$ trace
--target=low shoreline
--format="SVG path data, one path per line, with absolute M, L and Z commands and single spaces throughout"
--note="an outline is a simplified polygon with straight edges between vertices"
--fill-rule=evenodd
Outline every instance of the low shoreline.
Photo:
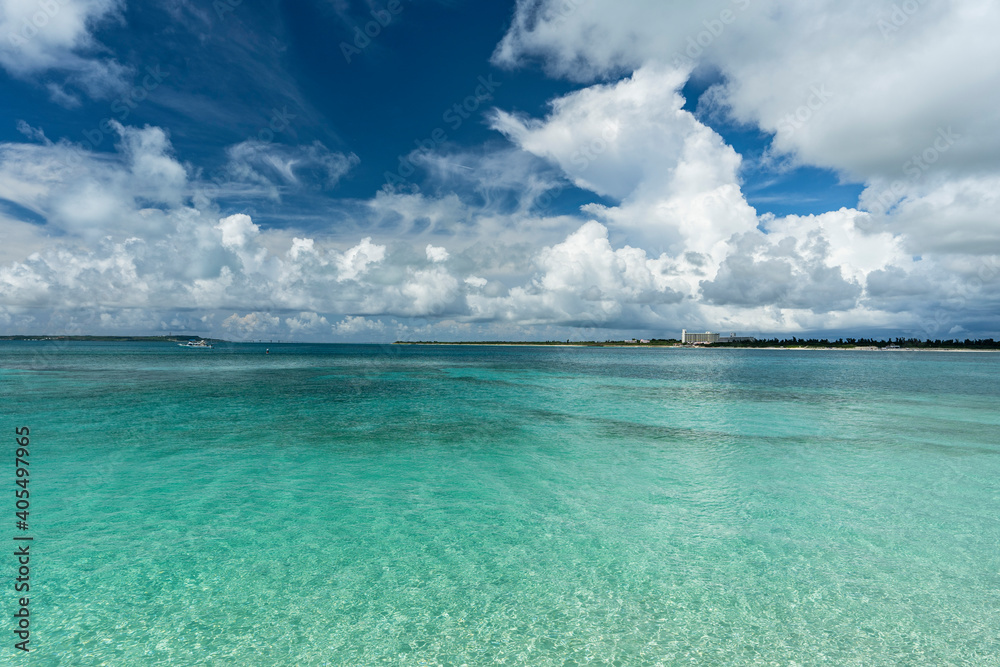
M 393 345 L 426 346 L 471 346 L 500 347 L 520 347 L 623 348 L 646 349 L 707 350 L 772 350 L 795 351 L 910 352 L 1000 352 L 997 348 L 927 347 L 923 348 L 883 348 L 871 346 L 848 347 L 844 346 L 831 347 L 809 346 L 724 346 L 641 344 L 605 343 L 590 342 L 580 343 L 501 342 L 444 342 L 440 341 L 422 342 L 395 341 Z
M 707 348 L 710 349 L 747 349 L 770 350 L 806 350 L 829 351 L 852 351 L 875 352 L 888 352 L 892 353 L 899 352 L 1000 352 L 1000 349 L 990 348 L 983 348 L 979 349 L 969 348 L 893 348 L 863 347 L 857 347 L 754 347 L 732 348 Z
M 741 345 L 687 345 L 665 342 L 643 343 L 583 341 L 574 342 L 504 341 L 415 341 L 394 341 L 392 345 L 429 346 L 519 347 L 591 348 L 671 349 L 676 350 L 744 350 L 825 351 L 898 352 L 1000 352 L 1000 347 L 929 346 L 925 347 L 852 346 L 786 345 L 753 346 Z M 382 345 L 386 343 L 303 343 L 272 341 L 232 341 L 194 336 L 36 336 L 16 335 L 12 336 L 0 336 L 0 342 L 137 342 L 184 343 L 190 341 L 202 341 L 212 344 L 268 344 L 276 345 L 317 344 L 340 345 Z

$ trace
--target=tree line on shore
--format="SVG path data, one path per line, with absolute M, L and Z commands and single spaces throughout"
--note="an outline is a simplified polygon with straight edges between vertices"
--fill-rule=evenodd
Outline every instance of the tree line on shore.
M 704 345 L 710 347 L 742 347 L 749 348 L 772 347 L 817 347 L 844 348 L 867 347 L 887 348 L 894 347 L 912 349 L 1000 349 L 1000 343 L 991 338 L 983 339 L 947 339 L 923 340 L 915 338 L 891 338 L 887 340 L 868 338 L 839 338 L 835 340 L 810 338 L 805 340 L 793 337 L 789 339 L 759 339 L 751 341 L 710 343 Z

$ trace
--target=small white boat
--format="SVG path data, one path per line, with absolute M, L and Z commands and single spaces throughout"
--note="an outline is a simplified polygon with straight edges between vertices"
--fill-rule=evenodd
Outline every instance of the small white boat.
M 203 340 L 191 340 L 185 343 L 179 343 L 178 345 L 182 347 L 194 348 L 207 349 L 212 349 L 214 346 L 210 344 Z

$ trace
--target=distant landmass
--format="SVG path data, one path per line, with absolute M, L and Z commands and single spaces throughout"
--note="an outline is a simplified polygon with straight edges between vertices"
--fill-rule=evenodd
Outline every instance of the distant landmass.
M 109 336 L 87 335 L 11 335 L 9 336 L 0 336 L 0 340 L 15 341 L 93 341 L 116 342 L 168 342 L 205 341 L 209 343 L 220 342 L 226 342 L 221 339 L 205 338 L 197 336 L 177 336 L 173 335 L 163 336 Z
M 1000 342 L 993 339 L 933 340 L 905 339 L 901 338 L 881 340 L 867 338 L 807 339 L 792 338 L 788 339 L 758 339 L 707 343 L 683 344 L 677 339 L 624 340 L 618 341 L 461 341 L 454 342 L 440 341 L 395 341 L 400 345 L 500 345 L 618 347 L 674 347 L 723 348 L 854 349 L 984 349 L 994 350 L 1000 349 Z
M 444 341 L 395 341 L 394 344 L 403 345 L 485 345 L 508 346 L 512 345 L 531 346 L 591 346 L 595 347 L 626 346 L 646 347 L 655 346 L 681 346 L 680 341 L 675 339 L 653 339 L 644 341 L 633 341 L 629 340 L 617 341 L 573 341 L 569 340 L 561 341 L 458 341 L 454 342 Z
M 967 339 L 927 340 L 898 338 L 885 340 L 865 338 L 803 339 L 793 337 L 789 339 L 743 339 L 732 342 L 723 342 L 683 344 L 677 339 L 637 339 L 594 341 L 553 340 L 541 341 L 394 341 L 395 345 L 556 346 L 613 347 L 756 348 L 821 349 L 941 349 L 1000 350 L 1000 342 L 993 339 Z M 204 341 L 208 343 L 232 342 L 221 339 L 185 335 L 147 336 L 59 335 L 0 335 L 0 341 L 80 341 L 103 342 L 164 342 L 181 343 L 189 341 Z
M 833 341 L 826 339 L 799 339 L 795 337 L 789 339 L 761 339 L 711 343 L 705 346 L 712 347 L 766 348 L 776 347 L 791 348 L 834 348 L 854 349 L 863 348 L 894 349 L 1000 349 L 1000 342 L 991 339 L 972 339 L 922 340 L 914 338 L 905 339 L 901 338 L 882 340 L 866 338 L 839 338 Z

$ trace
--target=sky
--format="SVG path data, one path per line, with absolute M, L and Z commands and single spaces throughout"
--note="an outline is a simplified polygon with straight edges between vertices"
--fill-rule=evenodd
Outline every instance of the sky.
M 1000 4 L 984 0 L 855 0 L 674 2 L 667 0 L 159 0 L 0 0 L 0 334 L 196 335 L 236 340 L 383 342 L 398 340 L 590 340 L 679 337 L 681 329 L 761 336 L 1000 338 Z

